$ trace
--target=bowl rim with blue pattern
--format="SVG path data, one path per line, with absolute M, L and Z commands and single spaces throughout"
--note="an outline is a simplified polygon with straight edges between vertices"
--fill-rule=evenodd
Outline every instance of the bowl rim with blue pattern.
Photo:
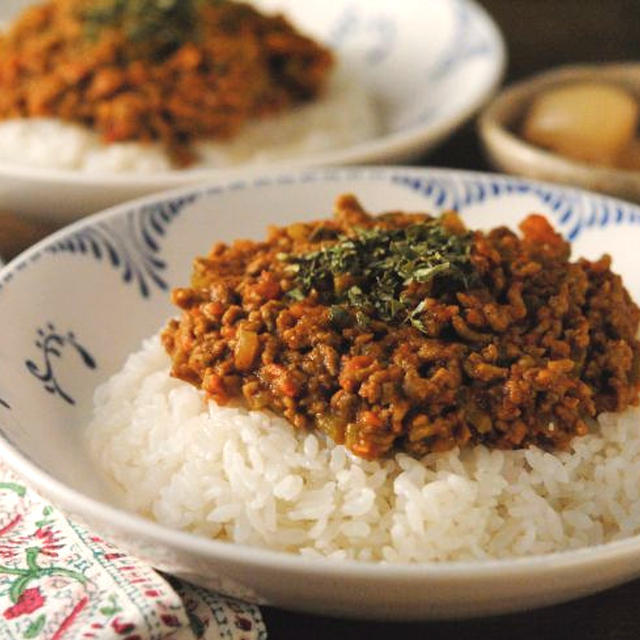
M 189 270 L 194 244 L 204 241 L 207 248 L 216 238 L 202 233 L 202 219 L 221 225 L 224 219 L 231 235 L 245 223 L 259 234 L 272 219 L 241 218 L 248 203 L 272 212 L 306 203 L 319 215 L 341 191 L 364 194 L 364 206 L 375 211 L 393 208 L 434 211 L 452 208 L 494 227 L 496 218 L 511 222 L 533 209 L 547 214 L 565 235 L 594 253 L 601 252 L 608 239 L 631 242 L 625 251 L 633 252 L 636 234 L 640 234 L 640 207 L 604 196 L 512 177 L 442 169 L 351 167 L 271 172 L 228 182 L 220 181 L 147 197 L 97 214 L 61 230 L 20 255 L 0 271 L 0 321 L 9 314 L 20 322 L 5 323 L 0 343 L 0 457 L 46 497 L 105 536 L 159 568 L 206 586 L 258 602 L 319 613 L 365 618 L 422 619 L 502 613 L 566 600 L 617 584 L 640 574 L 640 536 L 586 548 L 518 559 L 429 563 L 409 565 L 320 560 L 211 540 L 171 529 L 105 503 L 85 483 L 73 449 L 66 446 L 64 429 L 75 429 L 86 417 L 94 384 L 113 372 L 134 343 L 153 333 L 167 317 L 163 315 L 152 325 L 148 317 L 169 308 L 163 297 Z M 58 346 L 73 353 L 69 359 L 43 358 L 42 342 L 54 336 Z M 131 305 L 131 323 L 122 323 L 112 332 L 109 323 L 123 311 L 108 309 L 116 303 Z M 640 297 L 640 276 L 631 282 L 634 295 Z M 100 282 L 103 288 L 90 301 L 88 292 Z M 117 351 L 107 368 L 101 372 L 101 364 Z M 120 340 L 129 340 L 127 348 L 118 345 Z

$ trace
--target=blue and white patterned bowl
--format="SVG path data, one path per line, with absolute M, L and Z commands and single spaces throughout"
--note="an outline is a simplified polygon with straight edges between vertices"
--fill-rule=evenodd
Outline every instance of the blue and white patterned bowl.
M 575 245 L 575 254 L 594 258 L 608 250 L 636 300 L 640 299 L 640 273 L 637 268 L 637 248 L 640 237 L 640 208 L 605 197 L 509 177 L 431 169 L 387 168 L 346 168 L 277 173 L 226 183 L 216 183 L 151 197 L 87 218 L 48 238 L 0 270 L 0 456 L 55 503 L 156 566 L 202 584 L 255 600 L 303 610 L 364 617 L 423 618 L 494 613 L 542 605 L 589 593 L 640 575 L 640 541 L 637 537 L 588 549 L 517 560 L 431 564 L 415 566 L 377 565 L 315 560 L 209 540 L 171 530 L 111 506 L 83 447 L 81 435 L 88 422 L 94 388 L 121 367 L 126 355 L 138 348 L 142 339 L 156 332 L 172 312 L 168 290 L 187 281 L 193 256 L 205 253 L 214 241 L 245 237 L 261 238 L 267 225 L 328 216 L 335 196 L 346 191 L 357 194 L 370 211 L 394 209 L 437 211 L 457 208 L 472 227 L 515 226 L 528 212 L 543 212 Z
M 374 139 L 336 151 L 296 158 L 296 165 L 313 166 L 406 161 L 426 151 L 446 137 L 486 101 L 499 83 L 505 63 L 504 43 L 498 29 L 483 9 L 470 0 L 321 0 L 253 0 L 267 10 L 282 10 L 306 31 L 332 46 L 356 78 L 366 86 L 380 105 L 384 124 L 384 132 Z M 199 169 L 167 172 L 150 175 L 92 174 L 69 171 L 23 168 L 0 162 L 0 198 L 4 209 L 64 222 L 144 194 L 220 177 L 221 169 Z M 10 20 L 17 10 L 40 0 L 1 0 L 0 5 L 0 23 Z

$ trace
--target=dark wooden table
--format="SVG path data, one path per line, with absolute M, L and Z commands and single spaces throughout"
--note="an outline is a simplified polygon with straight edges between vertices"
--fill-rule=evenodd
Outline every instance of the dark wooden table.
M 623 640 L 640 638 L 640 580 L 594 596 L 558 606 L 507 616 L 462 621 L 398 624 L 344 621 L 292 613 L 274 609 L 265 609 L 264 614 L 271 638 L 278 640 L 334 640 L 364 638 L 371 640 L 395 638 L 438 640 L 442 638 L 461 640 L 537 640 L 576 638 L 583 640 Z M 640 0 L 480 0 L 498 22 L 507 40 L 509 63 L 506 81 L 510 82 L 542 70 L 567 63 L 629 60 L 640 59 Z M 490 169 L 482 155 L 472 121 L 424 160 L 423 164 L 481 170 Z M 25 222 L 0 212 L 0 255 L 10 258 L 52 230 L 52 224 Z

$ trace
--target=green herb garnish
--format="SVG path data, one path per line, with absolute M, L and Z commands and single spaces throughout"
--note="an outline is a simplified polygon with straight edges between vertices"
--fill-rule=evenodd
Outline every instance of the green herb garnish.
M 330 306 L 330 319 L 340 329 L 354 321 L 362 325 L 363 316 L 397 324 L 408 323 L 425 332 L 420 316 L 424 306 L 424 297 L 408 289 L 409 285 L 442 282 L 455 289 L 467 289 L 477 276 L 470 261 L 472 232 L 458 234 L 448 231 L 437 218 L 402 228 L 390 229 L 359 229 L 353 237 L 340 235 L 335 243 L 316 251 L 300 255 L 281 255 L 280 259 L 286 261 L 289 269 L 294 275 L 295 286 L 288 295 L 298 300 L 315 291 L 323 303 Z M 353 320 L 350 311 L 354 312 Z
M 132 45 L 134 55 L 142 57 L 161 57 L 169 54 L 188 41 L 193 40 L 197 25 L 197 17 L 198 7 L 204 2 L 219 2 L 223 0 L 93 0 L 82 12 L 81 16 L 86 25 L 87 33 L 91 38 L 96 38 L 103 28 L 121 28 Z

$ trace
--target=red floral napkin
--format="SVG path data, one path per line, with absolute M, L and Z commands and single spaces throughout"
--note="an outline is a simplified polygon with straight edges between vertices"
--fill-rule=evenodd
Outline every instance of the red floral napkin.
M 5 640 L 61 640 L 65 639 L 118 640 L 264 640 L 267 636 L 259 609 L 254 606 L 226 599 L 197 587 L 172 580 L 171 584 L 147 565 L 124 553 L 92 533 L 70 521 L 38 495 L 27 487 L 0 463 L 0 639 Z

